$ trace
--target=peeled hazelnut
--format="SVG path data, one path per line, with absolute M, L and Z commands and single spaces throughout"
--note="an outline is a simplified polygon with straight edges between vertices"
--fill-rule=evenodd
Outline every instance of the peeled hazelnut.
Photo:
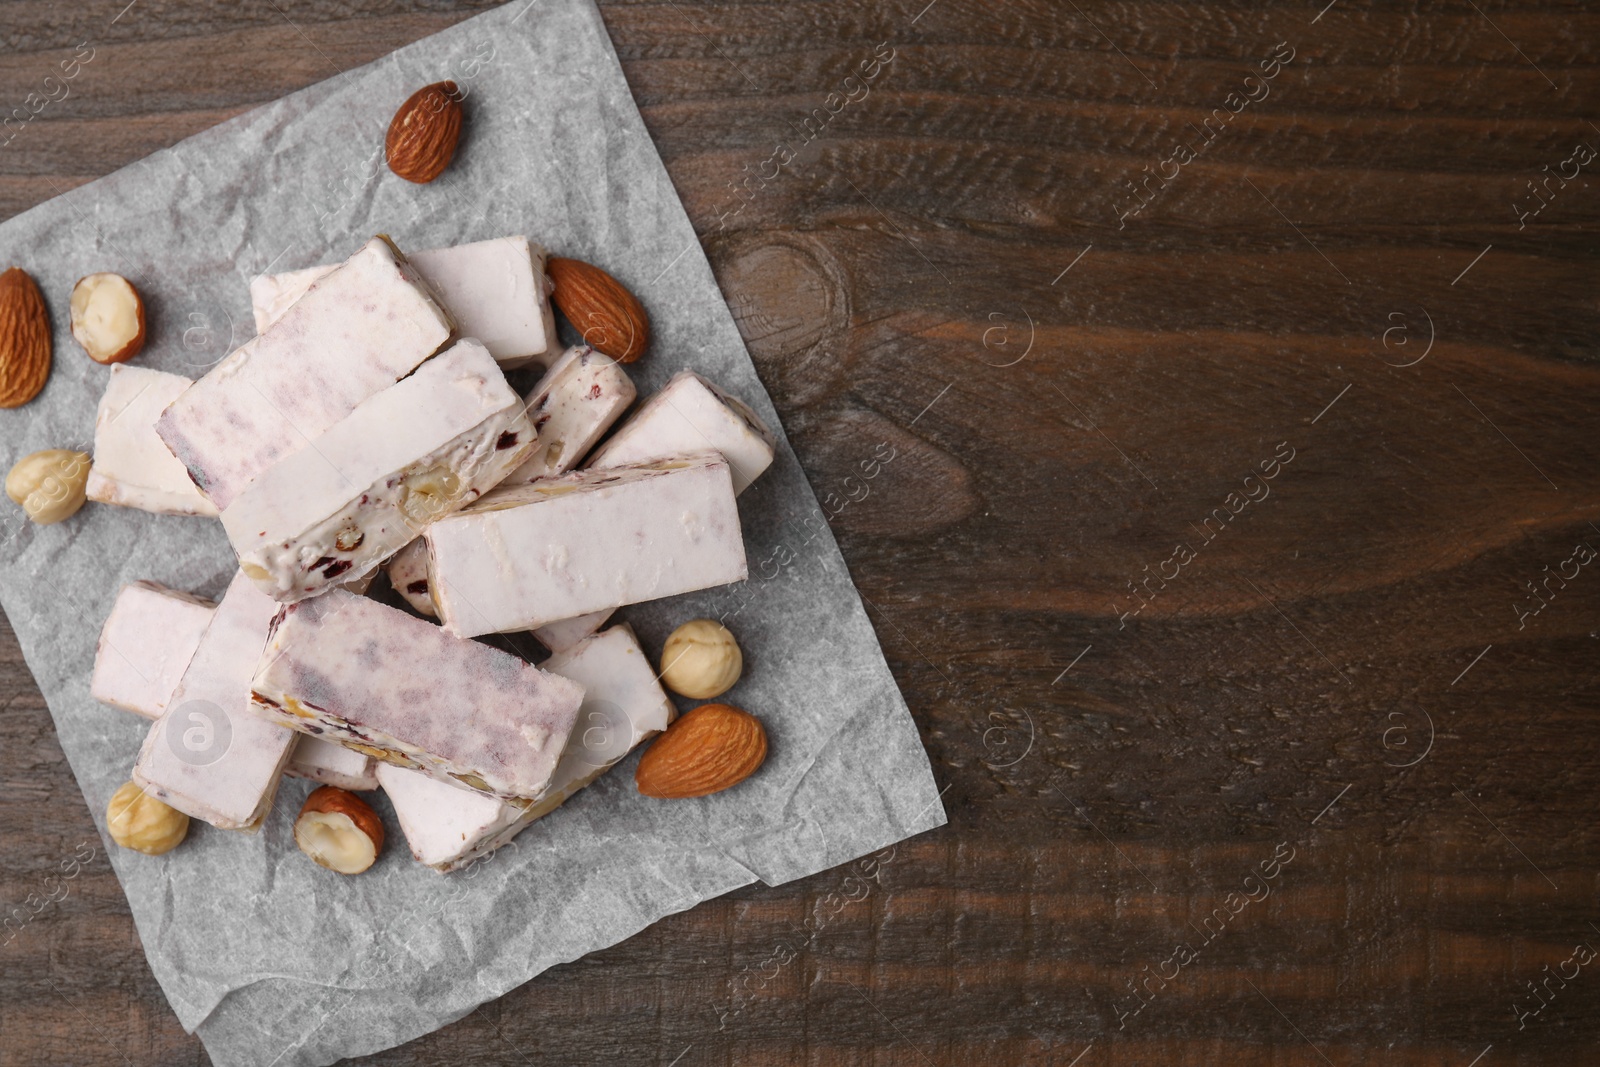
M 739 680 L 742 670 L 742 654 L 734 637 L 728 629 L 711 619 L 696 619 L 681 625 L 668 637 L 663 650 L 661 680 L 674 692 L 693 699 L 709 699 L 723 694 Z
M 82 277 L 74 286 L 70 299 L 71 332 L 90 357 L 98 363 L 107 364 L 125 362 L 139 353 L 145 343 L 145 313 L 141 298 L 131 283 L 117 273 L 101 272 Z
M 384 846 L 385 832 L 379 816 L 366 802 L 352 793 L 332 786 L 321 786 L 308 796 L 296 820 L 294 834 L 298 847 L 320 865 L 345 875 L 359 874 L 372 866 Z
M 107 826 L 113 841 L 120 846 L 150 855 L 160 855 L 172 850 L 185 839 L 191 821 L 187 815 L 146 794 L 136 783 L 130 781 L 120 786 L 112 796 L 107 809 Z
M 69 450 L 53 449 L 36 452 L 26 456 L 12 467 L 5 479 L 5 491 L 12 501 L 20 505 L 32 521 L 40 525 L 57 523 L 73 515 L 86 500 L 86 484 L 91 464 L 89 454 Z

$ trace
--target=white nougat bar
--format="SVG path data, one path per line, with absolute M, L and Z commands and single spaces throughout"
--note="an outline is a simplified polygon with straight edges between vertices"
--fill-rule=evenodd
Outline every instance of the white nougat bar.
M 621 624 L 589 636 L 567 650 L 551 656 L 544 664 L 544 669 L 585 686 L 585 699 L 568 745 L 548 790 L 534 806 L 550 810 L 591 782 L 644 741 L 665 730 L 675 717 L 675 709 L 630 626 Z
M 273 464 L 297 452 L 371 396 L 394 383 L 439 349 L 452 332 L 452 322 L 417 275 L 384 238 L 375 238 L 344 263 L 313 285 L 269 330 L 242 345 L 172 402 L 157 422 L 157 433 L 216 507 L 225 509 L 250 481 Z
M 431 617 L 437 615 L 430 590 L 427 549 L 425 540 L 419 537 L 400 550 L 385 566 L 392 587 L 412 608 L 424 615 Z
M 481 340 L 505 370 L 536 362 L 546 363 L 555 355 L 558 343 L 545 268 L 546 250 L 520 235 L 410 253 L 407 258 L 455 319 L 459 334 Z M 254 278 L 250 286 L 257 331 L 263 334 L 315 283 L 334 267 L 322 266 Z
M 742 580 L 748 573 L 738 513 L 727 462 L 714 452 L 695 456 L 607 470 L 589 470 L 494 491 L 476 505 L 427 527 L 432 597 L 445 629 L 460 636 L 524 630 L 598 611 Z
M 100 633 L 90 687 L 91 695 L 99 701 L 153 720 L 161 715 L 189 665 L 212 617 L 214 606 L 211 602 L 141 579 L 121 588 Z
M 731 466 L 735 493 L 742 493 L 773 461 L 775 436 L 747 405 L 691 371 L 676 374 L 633 415 L 588 459 L 587 468 L 604 469 L 712 450 L 721 453 Z
M 473 339 L 465 339 L 417 369 L 414 374 L 370 398 L 301 451 L 278 462 L 252 481 L 222 513 L 222 521 L 243 570 L 274 598 L 287 603 L 316 594 L 333 583 L 361 578 L 414 538 L 424 525 L 481 497 L 522 461 L 533 444 L 534 433 L 518 398 L 487 351 Z
M 599 630 L 614 613 L 615 608 L 594 612 L 536 627 L 532 631 L 535 637 L 548 649 L 554 653 L 564 652 Z
M 455 638 L 431 623 L 363 597 L 336 589 L 282 608 L 251 686 L 252 710 L 265 718 L 352 748 L 386 762 L 421 769 L 442 780 L 453 781 L 508 799 L 537 797 L 547 786 L 582 702 L 582 687 L 484 644 Z
M 539 439 L 534 451 L 506 480 L 507 484 L 520 484 L 572 470 L 636 398 L 636 387 L 617 361 L 584 345 L 568 349 L 550 368 L 527 398 L 527 410 Z
M 297 735 L 248 711 L 251 678 L 279 605 L 239 572 L 218 605 L 194 655 L 163 715 L 151 726 L 134 767 L 133 780 L 150 795 L 187 814 L 224 829 L 256 831 L 269 810 Z
M 298 777 L 352 791 L 370 791 L 378 788 L 375 761 L 367 755 L 314 736 L 301 735 L 295 743 L 293 752 L 285 773 L 293 777 Z
M 394 590 L 414 609 L 425 616 L 434 617 L 437 613 L 430 590 L 429 562 L 425 538 L 418 538 L 399 552 L 385 567 Z M 600 629 L 613 614 L 613 608 L 600 611 L 534 628 L 532 633 L 551 652 L 564 651 Z
M 183 464 L 174 457 L 156 432 L 156 422 L 166 408 L 194 382 L 187 377 L 123 363 L 113 364 L 96 415 L 92 463 L 85 489 L 89 500 L 164 514 L 217 516 L 217 508 L 196 488 Z
M 443 872 L 455 870 L 509 842 L 517 833 L 590 783 L 639 744 L 668 727 L 675 712 L 629 627 L 619 626 L 589 637 L 564 655 L 553 657 L 548 668 L 585 686 L 585 699 L 571 738 L 546 792 L 530 806 L 520 806 L 439 782 L 417 772 L 380 764 L 378 777 L 395 810 L 414 856 L 421 862 Z
M 526 801 L 516 805 L 489 794 L 435 779 L 420 771 L 380 762 L 375 770 L 380 786 L 388 797 L 415 859 L 443 873 L 458 869 L 509 841 L 515 834 L 528 807 Z

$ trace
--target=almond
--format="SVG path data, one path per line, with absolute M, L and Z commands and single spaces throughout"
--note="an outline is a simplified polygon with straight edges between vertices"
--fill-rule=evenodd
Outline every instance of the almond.
M 581 335 L 584 343 L 622 363 L 635 362 L 649 345 L 649 320 L 642 305 L 635 296 L 604 270 L 576 259 L 553 257 L 547 263 L 547 272 L 554 286 L 553 299 L 557 307 Z
M 51 323 L 40 290 L 31 276 L 20 268 L 14 266 L 0 275 L 0 408 L 20 407 L 34 398 L 43 388 L 50 372 L 52 360 Z
M 649 747 L 638 764 L 635 777 L 641 795 L 671 799 L 697 797 L 716 793 L 738 784 L 761 766 L 767 753 L 767 739 L 760 721 L 744 710 L 725 704 L 703 704 L 677 720 Z
M 461 132 L 463 95 L 453 81 L 444 81 L 426 86 L 410 96 L 397 111 L 387 131 L 385 148 L 389 167 L 397 176 L 414 183 L 425 184 L 434 180 L 448 167 L 455 153 Z
M 298 847 L 320 865 L 342 874 L 358 874 L 370 868 L 381 851 L 385 840 L 385 831 L 377 814 L 364 800 L 345 790 L 330 786 L 321 786 L 308 796 L 295 822 L 294 835 Z

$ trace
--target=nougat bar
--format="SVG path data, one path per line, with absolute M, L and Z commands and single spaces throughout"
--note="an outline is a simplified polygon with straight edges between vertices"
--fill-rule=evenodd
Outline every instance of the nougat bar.
M 432 617 L 437 614 L 430 591 L 427 549 L 425 541 L 419 536 L 402 549 L 385 565 L 385 570 L 395 591 L 414 609 L 424 615 Z
M 582 702 L 583 687 L 484 644 L 458 639 L 425 620 L 340 589 L 282 608 L 251 685 L 252 710 L 271 721 L 344 745 L 386 762 L 417 769 L 506 799 L 535 798 L 546 788 Z
M 367 755 L 311 735 L 299 735 L 285 773 L 293 777 L 304 778 L 351 791 L 371 791 L 379 787 L 376 771 L 376 762 Z
M 546 648 L 555 653 L 564 652 L 599 630 L 614 613 L 614 609 L 605 609 L 533 628 L 533 634 Z
M 424 525 L 482 496 L 516 466 L 533 446 L 534 433 L 517 397 L 484 347 L 466 338 L 404 379 L 363 402 L 305 449 L 276 463 L 250 483 L 222 513 L 223 524 L 244 571 L 272 596 L 286 603 L 316 594 L 336 581 L 347 582 L 366 575 L 413 538 Z
M 533 452 L 506 480 L 507 484 L 524 484 L 539 478 L 563 473 L 575 467 L 636 398 L 636 387 L 617 361 L 584 345 L 568 349 L 548 370 L 527 397 L 527 410 L 539 439 Z
M 98 406 L 94 434 L 93 459 L 86 486 L 88 500 L 165 514 L 217 516 L 217 508 L 196 488 L 183 464 L 171 453 L 156 432 L 156 422 L 166 408 L 194 382 L 185 376 L 122 363 L 110 366 L 107 386 Z
M 533 362 L 548 363 L 556 354 L 559 344 L 549 296 L 551 286 L 545 273 L 546 250 L 520 235 L 410 253 L 407 258 L 455 319 L 460 335 L 479 338 L 506 370 Z M 258 332 L 264 333 L 315 283 L 335 268 L 320 266 L 273 275 L 259 276 L 251 281 L 251 298 Z
M 524 630 L 584 614 L 742 580 L 748 571 L 728 462 L 715 452 L 608 470 L 588 470 L 496 490 L 474 506 L 427 527 L 432 596 L 445 630 L 463 637 Z
M 551 811 L 620 760 L 637 745 L 668 727 L 675 712 L 630 628 L 623 625 L 589 637 L 567 653 L 551 659 L 547 668 L 582 684 L 586 694 L 571 738 L 546 792 L 530 805 L 510 804 L 482 794 L 447 785 L 413 771 L 387 765 L 378 766 L 379 779 L 391 802 L 416 859 L 443 872 L 457 869 L 509 842 L 525 827 Z
M 251 480 L 278 461 L 297 452 L 371 396 L 396 382 L 439 349 L 451 334 L 453 324 L 416 273 L 384 238 L 376 238 L 315 284 L 266 331 L 242 345 L 174 400 L 157 421 L 157 432 L 213 504 L 225 509 Z
M 133 771 L 133 779 L 148 794 L 189 815 L 222 828 L 255 832 L 268 812 L 298 735 L 249 712 L 250 682 L 279 605 L 239 572 L 229 585 L 164 713 L 153 725 L 144 742 Z
M 674 457 L 707 450 L 716 450 L 729 462 L 736 494 L 744 491 L 773 461 L 775 436 L 747 405 L 691 371 L 677 373 L 591 455 L 585 467 L 603 469 Z
M 90 687 L 91 695 L 99 701 L 153 720 L 162 714 L 193 658 L 212 617 L 214 605 L 209 601 L 142 579 L 121 587 L 100 633 Z

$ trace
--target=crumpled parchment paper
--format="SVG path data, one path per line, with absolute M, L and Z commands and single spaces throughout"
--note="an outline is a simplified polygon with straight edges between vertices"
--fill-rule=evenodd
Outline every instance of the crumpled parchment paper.
M 760 714 L 770 734 L 770 757 L 761 772 L 728 794 L 664 803 L 637 796 L 631 780 L 637 753 L 483 863 L 446 877 L 413 862 L 385 799 L 370 793 L 392 835 L 384 857 L 368 874 L 346 879 L 311 864 L 292 843 L 291 822 L 311 784 L 290 779 L 258 836 L 196 826 L 180 850 L 155 859 L 107 845 L 155 974 L 185 1029 L 197 1030 L 217 1065 L 324 1064 L 405 1042 L 451 1021 L 559 963 L 619 942 L 663 917 L 757 880 L 773 885 L 824 870 L 945 822 L 925 751 L 812 492 L 781 430 L 777 463 L 739 500 L 752 575 L 746 584 L 624 609 L 652 655 L 678 621 L 725 614 L 746 650 L 746 677 L 729 697 Z M 590 0 L 520 0 L 210 130 L 0 224 L 0 259 L 26 267 L 39 281 L 54 318 L 57 364 L 44 394 L 22 409 L 0 412 L 4 465 L 42 447 L 88 447 L 108 370 L 89 361 L 68 335 L 67 295 L 78 276 L 101 269 L 124 273 L 145 294 L 153 338 L 140 363 L 196 377 L 254 333 L 246 287 L 254 274 L 340 260 L 378 231 L 410 250 L 524 232 L 556 252 L 602 264 L 639 295 L 654 319 L 653 350 L 630 368 L 644 396 L 681 368 L 694 368 L 743 398 L 776 430 L 779 424 L 683 209 L 637 111 L 602 22 Z M 95 820 L 129 773 L 147 723 L 89 698 L 97 635 L 120 585 L 141 578 L 216 597 L 236 567 L 219 523 L 92 504 L 59 526 L 32 527 L 6 502 L 0 537 L 0 594 Z M 422 188 L 395 178 L 383 164 L 383 135 L 395 108 L 417 87 L 450 77 L 467 92 L 467 131 L 453 167 Z

